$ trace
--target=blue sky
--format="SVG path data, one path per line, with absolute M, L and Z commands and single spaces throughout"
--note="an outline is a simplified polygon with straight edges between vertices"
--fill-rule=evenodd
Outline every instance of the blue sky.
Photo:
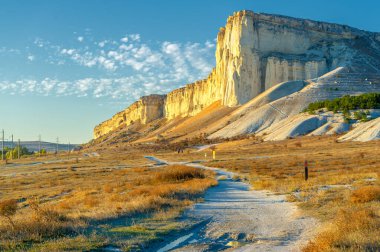
M 0 0 L 0 129 L 6 129 L 6 139 L 13 133 L 16 139 L 33 140 L 41 134 L 43 140 L 52 141 L 58 136 L 61 142 L 83 143 L 91 139 L 93 127 L 127 106 L 141 96 L 153 93 L 164 93 L 198 79 L 206 77 L 214 63 L 215 40 L 219 27 L 224 26 L 227 17 L 235 11 L 243 9 L 344 24 L 371 31 L 380 31 L 380 20 L 378 16 L 380 2 L 375 0 L 355 1 L 351 0 L 317 1 L 293 0 L 160 0 L 141 0 L 137 1 L 121 0 L 22 0 Z

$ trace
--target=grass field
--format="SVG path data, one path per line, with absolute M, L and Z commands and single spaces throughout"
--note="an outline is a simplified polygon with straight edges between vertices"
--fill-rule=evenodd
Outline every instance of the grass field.
M 239 177 L 248 181 L 252 184 L 253 189 L 262 190 L 268 190 L 287 195 L 288 200 L 297 203 L 305 213 L 319 219 L 321 223 L 319 228 L 320 235 L 306 247 L 304 251 L 380 251 L 380 184 L 379 180 L 380 170 L 380 141 L 374 141 L 365 143 L 355 142 L 349 142 L 337 143 L 335 135 L 326 137 L 304 137 L 275 142 L 257 143 L 256 139 L 248 139 L 223 143 L 216 146 L 216 160 L 212 160 L 211 150 L 186 153 L 179 155 L 175 153 L 161 156 L 173 161 L 184 160 L 203 160 L 205 165 L 213 167 L 219 167 L 239 173 Z M 307 182 L 304 178 L 304 161 L 308 160 L 309 178 Z
M 374 141 L 365 143 L 355 142 L 338 143 L 335 136 L 322 137 L 304 137 L 275 142 L 261 143 L 254 138 L 221 143 L 216 146 L 216 160 L 212 160 L 211 149 L 199 151 L 194 148 L 185 149 L 184 153 L 179 153 L 155 146 L 141 145 L 132 147 L 126 144 L 120 144 L 86 150 L 76 154 L 24 159 L 12 162 L 20 166 L 3 165 L 0 169 L 0 212 L 3 211 L 0 224 L 0 250 L 60 251 L 66 249 L 87 250 L 99 248 L 112 244 L 123 249 L 141 250 L 166 235 L 184 228 L 177 218 L 186 207 L 201 199 L 202 193 L 216 182 L 212 173 L 184 166 L 156 167 L 143 156 L 151 155 L 170 161 L 199 161 L 207 166 L 224 168 L 237 173 L 236 179 L 242 179 L 251 183 L 253 189 L 267 190 L 286 195 L 288 200 L 297 203 L 304 214 L 316 217 L 321 223 L 317 228 L 320 234 L 303 250 L 308 251 L 376 251 L 380 249 L 380 187 L 379 179 L 380 167 L 380 141 Z M 309 176 L 308 182 L 304 178 L 304 160 L 308 160 Z M 15 203 L 17 208 L 13 216 L 12 209 Z
M 184 208 L 196 202 L 207 188 L 216 184 L 212 172 L 197 169 L 184 166 L 157 167 L 139 166 L 139 160 L 133 160 L 133 153 L 128 154 L 132 160 L 121 158 L 117 160 L 115 154 L 105 155 L 78 159 L 73 154 L 70 160 L 65 156 L 57 157 L 56 162 L 34 165 L 27 165 L 39 161 L 54 161 L 55 157 L 51 156 L 36 160 L 24 159 L 20 161 L 23 165 L 18 167 L 0 167 L 0 250 L 62 251 L 66 249 L 81 250 L 95 249 L 109 244 L 113 244 L 126 250 L 132 247 L 140 249 L 150 242 L 158 240 L 167 233 L 182 227 L 175 220 Z M 125 159 L 129 160 L 129 164 L 122 163 Z

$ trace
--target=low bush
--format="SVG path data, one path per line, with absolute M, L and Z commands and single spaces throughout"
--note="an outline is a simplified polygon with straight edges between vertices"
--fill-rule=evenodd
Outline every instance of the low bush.
M 362 187 L 352 192 L 350 199 L 352 203 L 364 203 L 374 201 L 380 201 L 380 186 L 364 186 L 366 187 Z
M 162 171 L 156 174 L 156 180 L 161 181 L 172 182 L 176 182 L 193 179 L 196 178 L 205 178 L 205 174 L 203 170 L 196 168 L 185 166 L 176 165 L 174 166 L 169 166 Z
M 0 203 L 0 216 L 2 216 L 6 218 L 9 222 L 13 229 L 15 228 L 15 225 L 12 219 L 12 217 L 16 214 L 17 208 L 17 201 L 13 199 L 9 199 L 11 200 L 5 200 L 1 202 Z

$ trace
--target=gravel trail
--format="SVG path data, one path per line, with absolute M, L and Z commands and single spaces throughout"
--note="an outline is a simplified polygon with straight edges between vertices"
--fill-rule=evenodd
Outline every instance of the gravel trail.
M 216 187 L 211 188 L 206 192 L 204 202 L 196 204 L 184 213 L 182 217 L 185 221 L 196 223 L 203 223 L 191 230 L 181 233 L 165 242 L 157 251 L 161 252 L 168 251 L 287 251 L 299 251 L 316 233 L 317 221 L 313 218 L 302 216 L 294 203 L 287 202 L 284 195 L 275 195 L 267 191 L 260 191 L 250 190 L 250 185 L 246 183 L 232 179 L 234 174 L 220 169 L 207 167 L 193 163 L 183 163 L 189 166 L 205 169 L 215 170 L 218 176 L 224 177 Z M 162 160 L 156 160 L 161 163 L 172 164 Z

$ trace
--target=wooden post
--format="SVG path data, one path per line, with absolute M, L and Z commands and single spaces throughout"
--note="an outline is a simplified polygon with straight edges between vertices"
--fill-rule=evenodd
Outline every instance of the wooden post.
M 305 174 L 305 181 L 309 180 L 308 179 L 308 163 L 306 159 L 304 164 Z

